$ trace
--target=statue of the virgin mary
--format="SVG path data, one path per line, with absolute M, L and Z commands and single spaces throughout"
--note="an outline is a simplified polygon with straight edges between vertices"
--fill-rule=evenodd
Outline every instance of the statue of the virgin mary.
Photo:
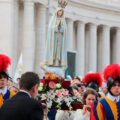
M 47 42 L 46 57 L 45 65 L 49 67 L 51 70 L 51 67 L 53 67 L 57 69 L 60 68 L 66 69 L 67 65 L 67 38 L 66 40 L 67 33 L 66 35 L 67 29 L 66 22 L 64 16 L 64 9 L 67 4 L 66 0 L 59 0 L 58 3 L 59 5 L 56 12 L 55 13 L 52 17 L 49 23 L 48 30 Z
M 66 63 L 67 59 L 66 57 L 67 51 L 67 44 L 66 35 L 67 29 L 65 20 L 64 16 L 64 12 L 62 8 L 58 8 L 56 13 L 55 14 L 51 19 L 48 29 L 48 33 L 47 48 L 46 60 L 46 64 L 50 66 L 61 67 L 62 67 L 66 68 L 66 64 L 68 63 Z

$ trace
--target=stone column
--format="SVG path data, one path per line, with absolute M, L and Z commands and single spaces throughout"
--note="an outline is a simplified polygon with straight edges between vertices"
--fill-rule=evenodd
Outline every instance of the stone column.
M 14 4 L 13 6 L 14 1 L 12 0 L 0 0 L 0 42 L 1 40 L 0 49 L 0 54 L 4 54 L 8 55 L 11 59 L 11 62 L 14 58 L 13 57 L 13 49 L 12 51 L 13 45 L 13 37 L 14 23 L 13 24 L 14 18 Z M 12 75 L 12 66 L 11 66 L 7 69 L 9 69 L 9 73 L 11 77 Z
M 46 51 L 45 51 L 46 49 L 45 48 L 47 44 L 46 42 L 47 36 L 46 31 L 47 33 L 46 28 L 46 7 L 42 5 L 38 4 L 36 7 L 36 50 L 35 65 L 35 71 L 41 75 L 42 71 L 40 69 L 40 64 L 41 62 L 45 62 Z
M 24 1 L 24 16 L 23 20 L 24 18 L 23 23 L 23 49 L 22 47 L 23 55 L 23 64 L 24 72 L 29 71 L 33 71 L 34 65 L 34 57 L 35 51 L 34 53 L 35 45 L 35 38 L 34 23 L 34 3 L 30 1 L 26 1 L 28 0 Z
M 102 34 L 102 69 L 103 69 L 108 65 L 110 64 L 110 27 L 105 25 L 103 25 L 102 28 L 103 29 Z
M 74 46 L 73 37 L 73 21 L 71 19 L 67 19 L 67 41 L 68 47 L 67 45 L 68 49 L 67 47 L 68 50 L 73 50 Z
M 18 57 L 17 59 L 18 52 L 18 48 L 19 44 L 18 41 L 18 37 L 19 23 L 18 24 L 19 20 L 19 2 L 18 1 L 14 1 L 13 6 L 13 10 L 14 20 L 12 21 L 14 26 L 12 27 L 14 28 L 13 31 L 13 48 L 12 49 L 13 53 L 12 66 L 13 66 L 12 69 L 12 74 L 14 77 L 16 69 L 18 62 Z
M 115 47 L 116 51 L 116 63 L 120 64 L 120 28 L 116 28 L 116 49 Z
M 89 49 L 87 50 L 89 50 L 88 54 L 89 52 L 88 57 L 88 64 L 89 62 L 88 67 L 88 72 L 91 71 L 96 72 L 97 68 L 97 26 L 96 25 L 91 23 L 90 25 L 89 23 Z
M 0 3 L 0 32 L 1 30 L 0 34 L 0 38 L 2 42 L 2 44 L 0 44 L 0 53 L 6 54 L 10 57 L 12 57 L 12 45 L 13 39 L 12 41 L 13 33 L 12 35 L 13 31 L 13 23 L 14 19 L 13 15 L 14 17 L 13 11 L 13 7 L 14 9 L 13 2 L 14 4 L 13 0 L 5 0 L 7 1 L 1 0 Z
M 85 68 L 85 24 L 82 22 L 78 21 L 77 24 L 77 45 L 76 43 L 77 47 L 77 51 L 76 60 L 77 58 L 76 63 L 76 74 L 80 76 L 84 76 Z

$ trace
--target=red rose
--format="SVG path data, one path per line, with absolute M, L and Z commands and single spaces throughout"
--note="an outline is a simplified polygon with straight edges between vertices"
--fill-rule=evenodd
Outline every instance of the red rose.
M 49 87 L 52 89 L 54 89 L 56 85 L 55 82 L 51 81 L 49 83 Z

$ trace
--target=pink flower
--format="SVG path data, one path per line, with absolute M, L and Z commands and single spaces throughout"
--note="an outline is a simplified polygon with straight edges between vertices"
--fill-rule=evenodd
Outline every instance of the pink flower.
M 50 96 L 52 94 L 48 93 L 47 95 Z
M 56 94 L 58 97 L 62 96 L 62 93 L 61 92 L 57 90 L 56 93 Z
M 54 89 L 56 85 L 53 81 L 50 81 L 49 83 L 49 87 L 52 89 Z
M 68 96 L 68 90 L 64 89 L 62 93 L 64 96 Z
M 51 94 L 54 94 L 53 91 L 48 92 Z
M 62 98 L 63 101 L 65 101 L 65 98 Z

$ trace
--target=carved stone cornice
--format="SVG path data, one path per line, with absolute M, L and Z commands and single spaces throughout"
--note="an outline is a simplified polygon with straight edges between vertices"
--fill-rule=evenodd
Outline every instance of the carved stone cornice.
M 34 0 L 35 3 L 39 3 L 44 5 L 47 6 L 48 6 L 48 0 Z
M 97 9 L 101 9 L 107 11 L 105 10 L 110 11 L 114 12 L 112 11 L 116 12 L 120 12 L 120 6 L 117 7 L 117 6 L 110 5 L 97 3 L 84 0 L 70 0 L 71 4 L 75 4 L 74 5 L 79 7 L 80 5 L 85 6 L 90 8 L 90 6 L 93 10 L 94 8 Z

